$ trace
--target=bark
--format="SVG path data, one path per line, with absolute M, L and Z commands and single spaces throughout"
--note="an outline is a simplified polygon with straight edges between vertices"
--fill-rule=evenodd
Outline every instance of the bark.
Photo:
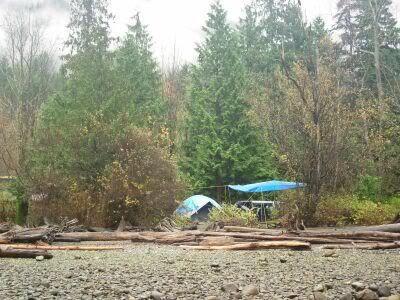
M 222 246 L 186 246 L 188 245 L 179 246 L 185 249 L 196 250 L 250 250 L 273 249 L 282 249 L 305 250 L 310 250 L 311 246 L 309 243 L 296 241 L 271 241 L 267 242 L 258 242 L 242 243 L 230 245 Z

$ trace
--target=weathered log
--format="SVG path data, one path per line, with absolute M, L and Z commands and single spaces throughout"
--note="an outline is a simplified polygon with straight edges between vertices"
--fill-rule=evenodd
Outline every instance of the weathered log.
M 0 257 L 7 258 L 35 258 L 38 256 L 42 256 L 46 259 L 49 259 L 53 257 L 53 255 L 45 250 L 36 250 L 28 249 L 30 250 L 13 249 L 9 248 L 1 249 L 0 247 Z
M 134 238 L 138 237 L 139 233 L 137 232 L 71 232 L 67 233 L 58 233 L 55 238 L 67 238 L 78 239 L 82 241 L 115 241 L 130 240 Z
M 28 228 L 21 228 L 23 229 L 17 227 L 16 229 L 7 232 L 0 235 L 0 243 L 8 243 L 12 242 L 17 243 L 25 243 L 25 242 L 29 243 L 42 240 L 40 241 L 50 242 L 52 241 L 55 233 L 55 228 L 48 227 Z
M 196 236 L 190 233 L 185 233 L 181 232 L 177 233 L 172 233 L 170 231 L 168 235 L 161 235 L 157 233 L 149 234 L 150 233 L 144 234 L 140 234 L 136 237 L 131 239 L 132 242 L 148 242 L 164 244 L 176 244 L 190 242 L 195 242 L 196 240 Z
M 53 241 L 54 242 L 63 242 L 74 243 L 78 243 L 82 241 L 79 239 L 73 238 L 69 238 L 55 237 Z
M 374 250 L 394 249 L 400 248 L 400 242 L 395 242 L 391 243 L 384 243 L 366 244 L 360 245 L 356 244 L 350 245 L 330 245 L 322 246 L 321 249 L 355 249 Z
M 201 246 L 223 246 L 235 244 L 235 239 L 231 237 L 225 236 L 221 237 L 207 237 L 201 240 L 199 244 Z
M 300 231 L 296 234 L 301 237 L 314 237 L 327 238 L 350 239 L 366 240 L 385 241 L 395 241 L 400 240 L 400 233 L 381 232 L 377 231 L 358 231 L 344 232 L 346 231 L 340 232 L 341 231 L 333 232 L 322 232 L 304 231 Z
M 123 247 L 117 246 L 97 246 L 99 245 L 93 246 L 88 245 L 82 246 L 72 245 L 64 246 L 44 245 L 40 245 L 18 244 L 10 244 L 9 246 L 8 244 L 8 249 L 25 249 L 30 250 L 28 249 L 48 250 L 52 250 L 69 251 L 73 250 L 78 251 L 76 250 L 83 251 L 100 251 L 115 250 L 119 250 L 123 249 Z
M 0 233 L 4 233 L 9 231 L 10 229 L 11 231 L 11 226 L 7 223 L 0 223 Z
M 394 224 L 388 224 L 373 226 L 363 227 L 362 230 L 365 231 L 375 231 L 384 232 L 399 233 L 400 235 L 400 223 L 396 223 Z
M 234 232 L 230 233 L 222 232 L 202 232 L 195 235 L 200 236 L 227 236 L 239 239 L 246 239 L 268 241 L 276 241 L 295 240 L 299 241 L 308 242 L 312 244 L 346 244 L 354 242 L 354 240 L 346 239 L 331 238 L 313 237 L 303 237 L 286 235 L 274 236 L 269 235 L 265 235 L 261 233 L 242 233 Z
M 221 246 L 191 246 L 183 245 L 179 247 L 192 250 L 250 250 L 273 249 L 282 249 L 305 250 L 310 250 L 311 248 L 310 243 L 303 242 L 297 241 L 271 241 L 267 242 L 263 242 L 241 243 L 231 245 Z
M 231 226 L 224 226 L 224 231 L 228 232 L 232 232 L 251 233 L 264 233 L 268 235 L 274 235 L 278 236 L 283 234 L 283 231 L 281 230 L 271 229 L 253 228 L 249 227 Z
M 130 240 L 133 242 L 142 242 L 168 244 L 175 244 L 189 242 L 201 241 L 208 237 L 226 237 L 234 238 L 241 241 L 247 240 L 268 241 L 282 241 L 293 240 L 312 243 L 310 244 L 349 244 L 355 242 L 362 242 L 362 240 L 356 240 L 333 237 L 324 237 L 312 236 L 308 237 L 283 235 L 279 236 L 272 236 L 261 233 L 250 233 L 228 232 L 211 232 L 190 231 L 186 232 L 88 232 L 60 233 L 55 238 L 56 240 L 63 239 L 75 239 L 83 241 L 107 241 Z M 370 240 L 379 241 L 379 239 L 367 238 Z

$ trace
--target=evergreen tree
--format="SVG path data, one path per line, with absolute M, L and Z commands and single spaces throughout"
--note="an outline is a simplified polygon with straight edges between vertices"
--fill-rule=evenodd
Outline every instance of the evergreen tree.
M 226 19 L 226 11 L 222 8 L 220 3 L 216 2 L 211 8 L 206 25 L 203 29 L 205 40 L 198 48 L 198 65 L 192 68 L 192 82 L 188 107 L 187 130 L 187 138 L 184 144 L 184 158 L 182 164 L 182 170 L 188 175 L 194 188 L 217 186 L 216 198 L 220 201 L 222 197 L 222 186 L 231 183 L 246 183 L 258 180 L 271 178 L 275 170 L 271 164 L 271 146 L 265 142 L 259 130 L 252 125 L 248 117 L 249 106 L 244 96 L 244 68 L 240 58 L 238 40 L 237 36 L 228 25 Z
M 106 125 L 115 120 L 115 116 L 109 116 L 107 112 L 108 102 L 112 100 L 113 79 L 111 55 L 108 48 L 111 42 L 109 34 L 109 20 L 112 16 L 107 12 L 107 0 L 89 0 L 77 1 L 73 0 L 71 4 L 71 14 L 69 26 L 70 34 L 65 46 L 69 49 L 69 53 L 64 57 L 64 63 L 62 67 L 64 78 L 62 90 L 52 97 L 42 111 L 40 127 L 37 132 L 35 150 L 36 167 L 42 168 L 46 166 L 51 170 L 78 177 L 89 184 L 96 180 L 99 171 L 103 168 L 108 156 L 107 132 L 111 129 Z
M 133 113 L 132 117 L 137 125 L 146 126 L 160 125 L 161 118 L 164 111 L 161 94 L 161 75 L 156 62 L 151 51 L 152 42 L 146 27 L 141 22 L 138 14 L 134 17 L 135 21 L 134 24 L 128 26 L 128 31 L 121 45 L 116 53 L 116 72 L 118 79 L 118 84 L 121 88 L 116 91 L 122 108 L 126 110 L 127 107 L 131 107 L 130 113 Z

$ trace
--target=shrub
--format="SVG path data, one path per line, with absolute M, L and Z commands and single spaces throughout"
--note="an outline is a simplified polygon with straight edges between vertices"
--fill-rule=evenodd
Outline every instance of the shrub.
M 377 200 L 381 190 L 382 184 L 382 179 L 381 177 L 366 175 L 364 175 L 360 177 L 357 189 L 357 191 L 359 198 L 369 200 Z
M 51 157 L 47 158 L 38 157 L 34 172 L 34 182 L 29 193 L 41 193 L 46 195 L 46 199 L 35 203 L 31 203 L 29 220 L 36 223 L 45 217 L 57 222 L 60 217 L 78 218 L 83 224 L 98 226 L 116 226 L 123 215 L 127 221 L 137 225 L 150 225 L 171 214 L 175 208 L 181 185 L 178 180 L 176 164 L 168 155 L 166 151 L 156 145 L 151 134 L 135 127 L 129 127 L 117 132 L 101 131 L 107 143 L 97 147 L 106 146 L 101 162 L 91 159 L 96 168 L 86 168 L 84 160 L 81 166 L 73 161 L 54 166 Z
M 383 205 L 380 203 L 376 203 L 371 201 L 365 200 L 367 201 L 360 201 L 355 205 L 353 213 L 354 215 L 354 223 L 361 225 L 370 225 L 381 224 L 386 222 L 390 222 L 393 217 L 391 211 L 391 207 L 388 205 Z
M 16 198 L 10 192 L 6 191 L 1 191 L 0 189 L 0 222 L 14 222 L 16 215 Z
M 254 212 L 249 210 L 245 211 L 231 204 L 223 203 L 221 209 L 214 207 L 210 209 L 209 216 L 209 221 L 214 222 L 222 222 L 226 225 L 245 226 L 254 226 L 258 225 L 258 220 L 257 216 Z
M 190 217 L 182 215 L 174 214 L 173 217 L 173 222 L 180 228 L 182 228 L 190 226 L 192 223 L 192 221 Z
M 352 195 L 341 195 L 339 196 L 331 196 L 321 199 L 317 207 L 315 218 L 318 225 L 345 225 L 349 224 L 368 225 L 382 224 L 391 221 L 400 210 L 400 201 L 398 198 L 394 198 L 382 203 L 377 203 L 370 200 L 360 199 L 356 196 Z
M 340 225 L 353 224 L 355 220 L 353 214 L 355 204 L 358 204 L 358 200 L 356 197 L 349 195 L 345 196 L 334 196 L 322 198 L 318 204 L 316 212 L 315 217 L 317 224 L 322 225 Z

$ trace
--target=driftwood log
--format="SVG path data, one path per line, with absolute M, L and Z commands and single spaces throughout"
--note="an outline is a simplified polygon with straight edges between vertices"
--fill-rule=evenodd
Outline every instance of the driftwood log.
M 224 231 L 228 232 L 232 232 L 251 233 L 262 233 L 270 235 L 275 235 L 277 236 L 282 235 L 283 231 L 283 230 L 270 229 L 254 228 L 249 227 L 231 226 L 224 226 Z
M 376 231 L 385 232 L 400 233 L 400 223 L 396 223 L 392 224 L 388 224 L 375 226 L 370 226 L 362 228 L 363 231 Z
M 9 231 L 10 229 L 11 231 L 11 228 L 9 224 L 7 223 L 0 223 L 0 233 L 4 233 Z
M 41 241 L 50 242 L 53 240 L 55 232 L 54 233 L 54 228 L 46 227 L 40 227 L 38 228 L 31 228 L 16 230 L 12 230 L 2 234 L 0 234 L 0 244 L 9 243 L 13 242 L 16 243 L 31 243 L 37 241 Z
M 191 246 L 185 245 L 179 246 L 185 249 L 200 250 L 251 250 L 274 249 L 281 249 L 304 250 L 310 250 L 311 246 L 309 243 L 296 241 L 273 241 L 269 242 L 260 242 L 240 243 L 231 245 L 213 246 Z
M 53 255 L 45 250 L 41 250 L 29 249 L 27 250 L 7 248 L 3 249 L 0 248 L 0 258 L 35 258 L 38 256 L 42 256 L 46 259 L 49 259 L 53 257 Z
M 396 241 L 400 240 L 400 233 L 383 232 L 375 231 L 361 231 L 339 232 L 341 231 L 335 232 L 322 232 L 304 231 L 300 231 L 296 234 L 301 237 L 314 237 L 327 238 L 350 239 L 366 240 L 385 241 Z
M 355 249 L 374 250 L 394 249 L 396 249 L 400 248 L 400 242 L 394 242 L 392 243 L 379 243 L 360 245 L 355 244 L 353 245 L 329 245 L 323 246 L 320 248 L 325 249 Z
M 20 249 L 29 250 L 33 249 L 42 250 L 51 250 L 70 251 L 74 250 L 75 251 L 79 250 L 84 251 L 100 251 L 115 250 L 119 250 L 123 249 L 123 247 L 117 246 L 92 246 L 88 245 L 82 246 L 70 245 L 62 246 L 46 245 L 42 245 L 20 244 L 10 244 L 9 246 L 8 244 L 8 249 Z

